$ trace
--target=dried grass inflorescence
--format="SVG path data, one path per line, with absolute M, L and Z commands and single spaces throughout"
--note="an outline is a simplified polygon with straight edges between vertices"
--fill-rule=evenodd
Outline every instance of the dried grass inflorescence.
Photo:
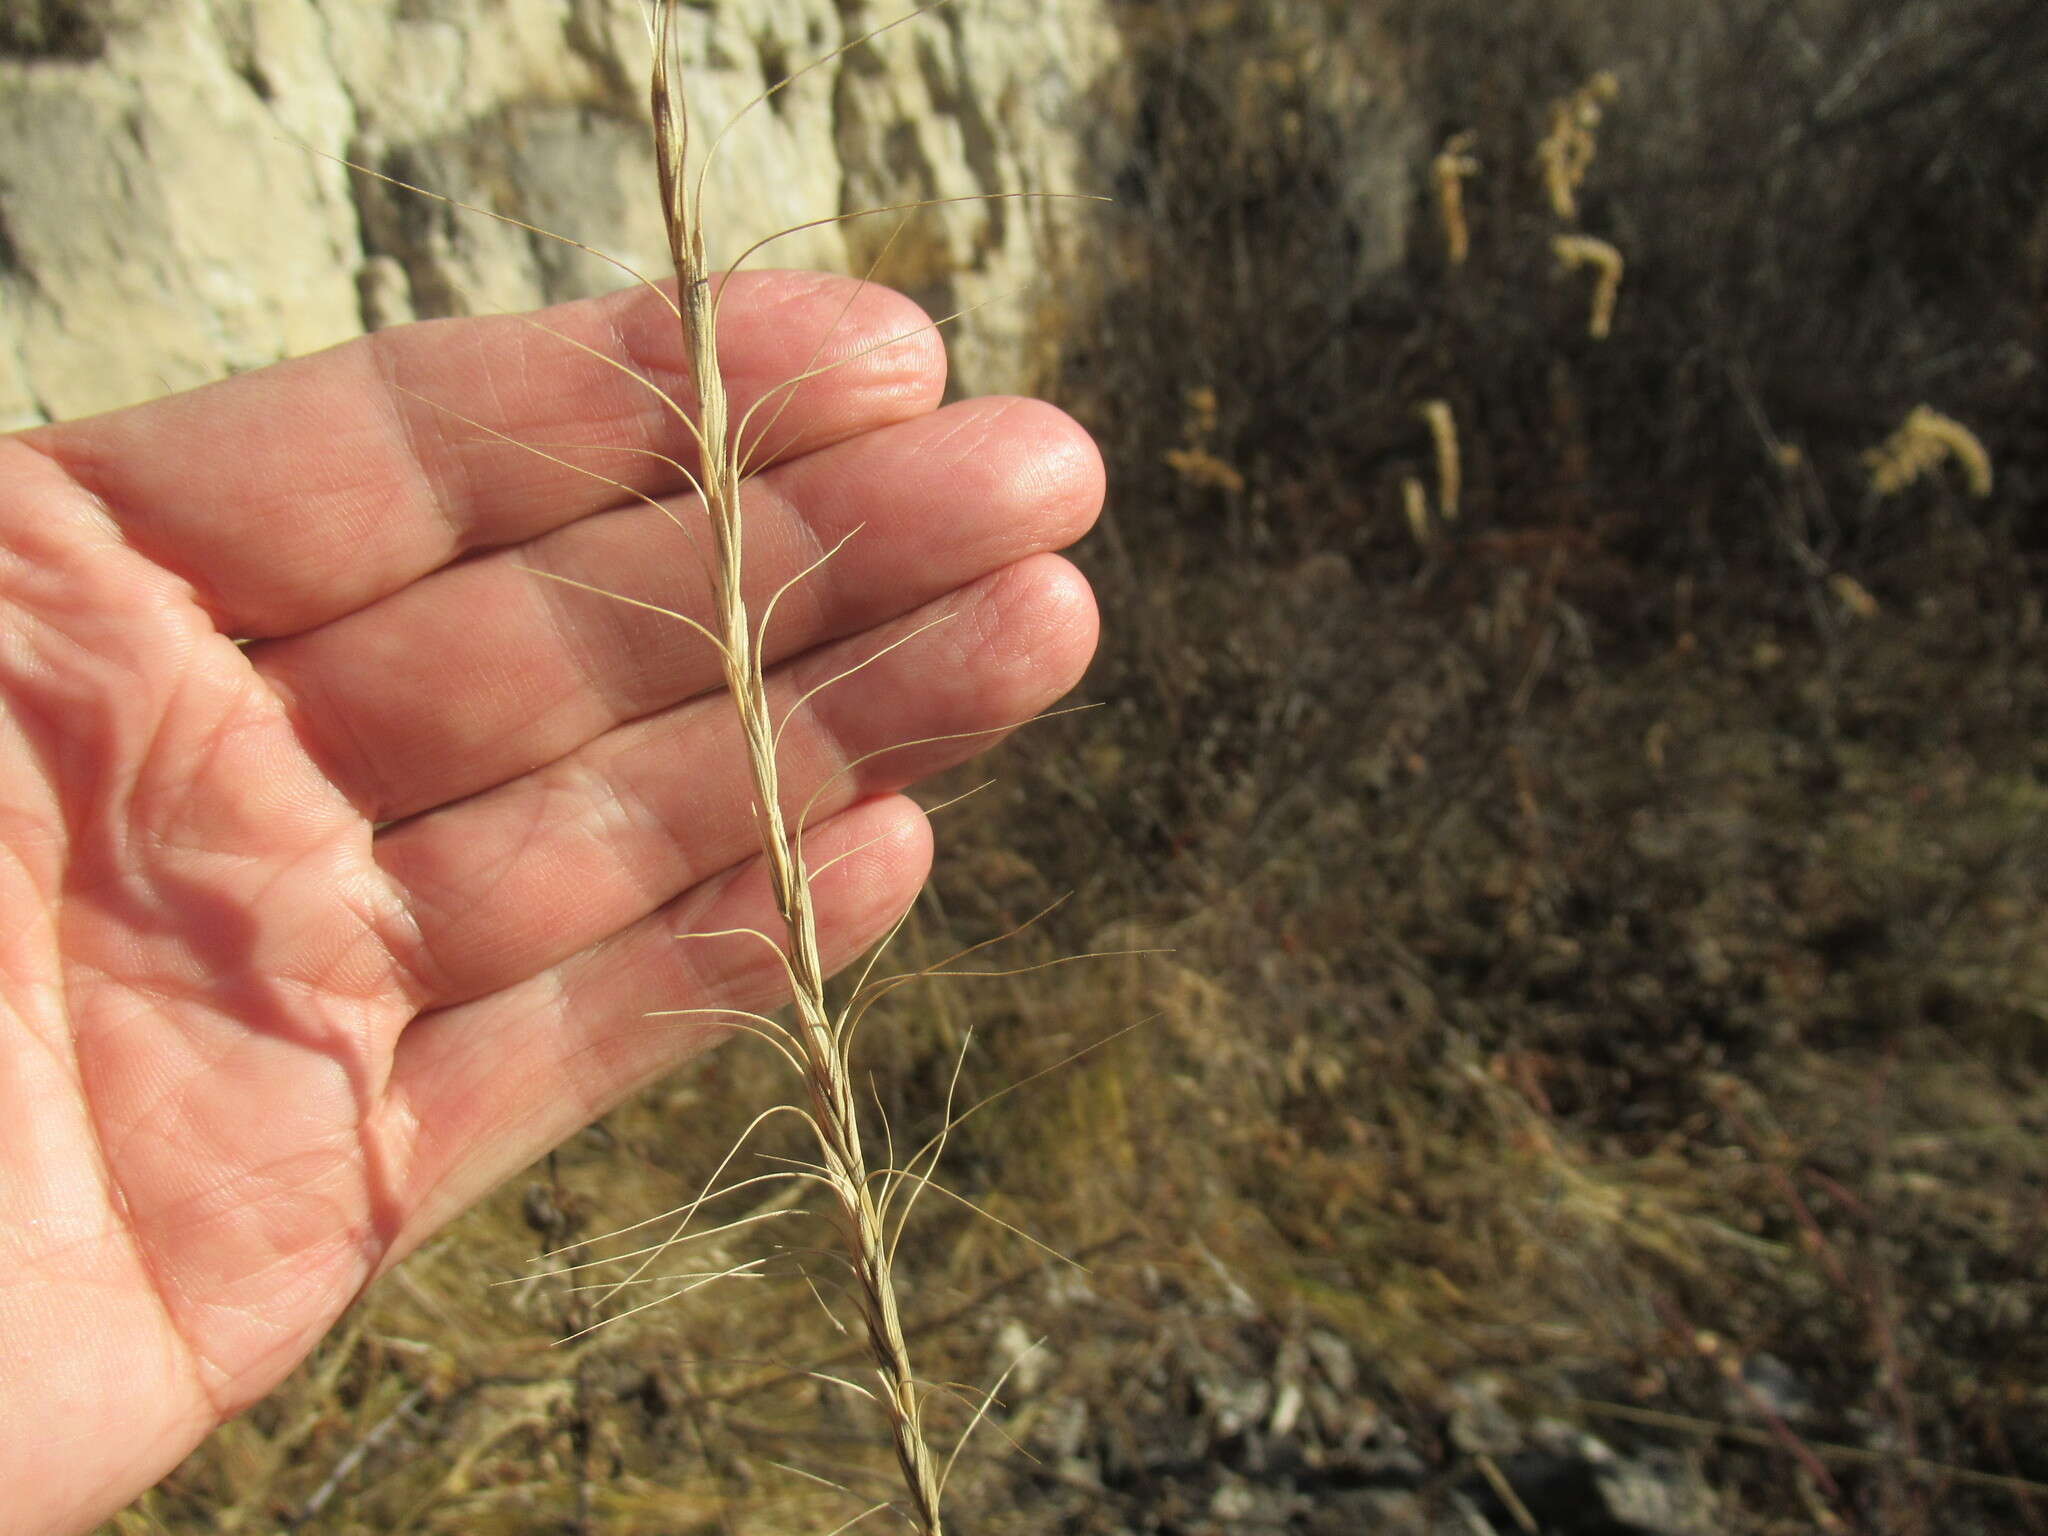
M 1588 336 L 1596 340 L 1606 340 L 1610 335 L 1626 262 L 1620 251 L 1608 241 L 1585 235 L 1567 234 L 1554 237 L 1552 243 L 1553 252 L 1568 270 L 1591 266 L 1597 275 L 1588 321 Z
M 1537 163 L 1555 216 L 1570 222 L 1578 217 L 1577 191 L 1582 187 L 1597 152 L 1596 132 L 1604 116 L 1604 108 L 1619 96 L 1619 80 L 1611 70 L 1598 71 L 1570 95 L 1551 103 L 1549 130 L 1537 148 Z
M 1448 401 L 1439 398 L 1426 401 L 1417 409 L 1430 430 L 1437 472 L 1437 512 L 1445 522 L 1455 522 L 1460 514 L 1462 490 L 1462 467 L 1458 431 L 1454 412 Z
M 784 806 L 778 755 L 780 728 L 771 710 L 762 652 L 773 599 L 756 615 L 743 597 L 742 440 L 751 422 L 734 422 L 716 348 L 720 285 L 710 268 L 702 213 L 702 177 L 690 177 L 688 113 L 675 57 L 670 3 L 655 8 L 651 98 L 660 186 L 686 356 L 697 397 L 695 421 L 680 411 L 699 452 L 698 486 L 711 532 L 716 645 L 743 732 L 762 848 L 785 931 L 782 942 L 769 941 L 787 970 L 796 1017 L 792 1026 L 760 1016 L 741 1021 L 782 1053 L 806 1084 L 808 1108 L 793 1108 L 815 1132 L 819 1162 L 794 1176 L 822 1182 L 831 1201 L 877 1379 L 875 1397 L 887 1417 L 915 1524 L 927 1536 L 939 1536 L 943 1472 L 930 1451 L 924 1424 L 925 1389 L 912 1369 L 900 1314 L 893 1271 L 894 1237 L 923 1183 L 884 1176 L 879 1195 L 864 1150 L 849 1052 L 863 1009 L 857 1002 L 835 1012 L 828 999 L 809 867 L 802 848 L 801 816 L 793 821 Z M 906 1204 L 891 1226 L 892 1196 Z
M 1403 516 L 1411 535 L 1418 547 L 1426 549 L 1435 541 L 1427 491 L 1419 478 L 1412 475 L 1402 477 L 1401 486 Z
M 1871 492 L 1881 498 L 1902 492 L 1951 462 L 1958 467 L 1972 496 L 1981 499 L 1990 496 L 1995 485 L 1991 459 L 1981 440 L 1965 425 L 1923 403 L 1916 406 L 1884 442 L 1864 455 Z
M 1203 386 L 1188 390 L 1185 397 L 1186 413 L 1183 425 L 1186 446 L 1166 451 L 1163 459 L 1185 483 L 1194 486 L 1212 488 L 1235 494 L 1244 491 L 1246 483 L 1241 471 L 1217 454 L 1211 445 L 1219 426 L 1219 401 L 1214 389 Z
M 1454 267 L 1462 266 L 1470 256 L 1470 233 L 1464 205 L 1463 182 L 1481 172 L 1480 162 L 1470 153 L 1476 142 L 1476 133 L 1468 130 L 1451 136 L 1433 160 L 1431 169 L 1445 241 L 1447 263 Z

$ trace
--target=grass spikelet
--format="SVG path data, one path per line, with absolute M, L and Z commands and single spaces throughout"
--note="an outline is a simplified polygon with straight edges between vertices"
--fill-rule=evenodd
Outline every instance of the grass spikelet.
M 885 1212 L 892 1183 L 885 1175 L 879 1194 L 863 1147 L 856 1091 L 848 1061 L 853 1010 L 836 1014 L 828 1002 L 812 887 L 800 832 L 784 809 L 777 749 L 778 728 L 769 700 L 763 651 L 766 618 L 752 613 L 743 595 L 742 483 L 744 422 L 734 424 L 716 347 L 719 289 L 709 264 L 701 205 L 702 181 L 690 179 L 688 108 L 676 64 L 671 0 L 653 12 L 654 58 L 650 91 L 665 226 L 676 278 L 685 354 L 699 403 L 692 429 L 701 453 L 700 483 L 710 531 L 716 638 L 726 682 L 742 728 L 762 849 L 785 931 L 777 947 L 789 975 L 795 1016 L 778 1041 L 804 1079 L 807 1106 L 799 1110 L 817 1139 L 818 1159 L 808 1173 L 826 1187 L 876 1377 L 874 1394 L 888 1420 L 914 1526 L 925 1536 L 939 1536 L 942 1474 L 927 1444 L 923 1389 L 913 1371 L 901 1321 L 892 1264 L 894 1243 Z
M 1234 494 L 1243 492 L 1246 484 L 1243 474 L 1214 451 L 1211 445 L 1219 424 L 1219 400 L 1213 389 L 1204 386 L 1189 390 L 1185 396 L 1186 414 L 1184 422 L 1185 446 L 1167 451 L 1163 456 L 1164 461 L 1186 484 L 1220 490 Z
M 1575 92 L 1550 104 L 1550 128 L 1538 147 L 1536 159 L 1553 212 L 1561 220 L 1574 221 L 1578 218 L 1578 195 L 1597 152 L 1597 130 L 1603 118 L 1605 107 L 1619 95 L 1619 78 L 1610 70 L 1596 72 Z
M 1979 500 L 1990 496 L 1994 487 L 1994 473 L 1989 453 L 1974 432 L 1956 420 L 1923 403 L 1916 406 L 1884 442 L 1864 455 L 1871 492 L 1881 499 L 1898 494 L 1952 462 L 1960 469 L 1970 494 Z
M 1626 264 L 1621 252 L 1609 242 L 1595 237 L 1566 233 L 1553 238 L 1552 249 L 1567 271 L 1589 266 L 1595 270 L 1597 277 L 1589 313 L 1588 336 L 1595 340 L 1606 340 L 1610 333 Z
M 1446 522 L 1456 522 L 1461 512 L 1462 470 L 1459 437 L 1454 413 L 1448 401 L 1436 398 L 1424 402 L 1417 410 L 1431 433 L 1437 473 L 1437 513 Z
M 1476 134 L 1468 130 L 1451 136 L 1433 160 L 1431 170 L 1445 242 L 1447 263 L 1453 267 L 1463 266 L 1470 256 L 1470 234 L 1464 206 L 1463 182 L 1481 171 L 1480 163 L 1470 152 L 1476 141 Z
M 1410 475 L 1402 477 L 1401 488 L 1404 519 L 1418 548 L 1428 549 L 1435 538 L 1427 491 L 1419 479 Z

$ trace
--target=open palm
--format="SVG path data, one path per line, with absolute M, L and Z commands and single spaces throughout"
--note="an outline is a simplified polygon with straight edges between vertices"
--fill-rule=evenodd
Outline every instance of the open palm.
M 708 1026 L 646 1016 L 655 1009 L 772 1003 L 781 980 L 760 947 L 674 935 L 775 921 L 754 849 L 744 764 L 710 650 L 686 626 L 539 573 L 701 614 L 708 600 L 686 538 L 639 491 L 688 517 L 682 433 L 646 389 L 577 347 L 513 318 L 419 325 L 134 410 L 0 440 L 0 1491 L 0 1534 L 76 1530 L 120 1506 L 284 1376 L 373 1277 L 496 1182 L 712 1037 Z M 944 382 L 940 346 L 905 301 L 834 279 L 770 273 L 732 284 L 723 350 L 740 407 L 824 354 L 855 360 L 806 384 L 776 423 L 777 464 L 748 487 L 750 583 L 764 596 L 858 526 L 846 548 L 777 608 L 774 685 L 787 701 L 943 611 L 955 615 L 804 706 L 784 743 L 797 803 L 821 783 L 813 862 L 849 852 L 819 883 L 829 957 L 840 962 L 884 931 L 921 883 L 930 849 L 922 816 L 894 790 L 968 752 L 960 743 L 893 752 L 834 779 L 842 763 L 895 742 L 994 728 L 1024 718 L 1073 684 L 1092 649 L 1095 618 L 1084 584 L 1052 551 L 1080 533 L 1100 506 L 1100 466 L 1085 436 L 1050 408 L 1011 399 L 935 408 Z M 551 311 L 546 326 L 681 393 L 681 345 L 667 310 L 643 291 Z

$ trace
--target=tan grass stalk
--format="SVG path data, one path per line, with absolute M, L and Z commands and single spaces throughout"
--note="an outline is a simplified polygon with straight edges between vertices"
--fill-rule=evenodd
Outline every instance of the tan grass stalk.
M 1456 522 L 1460 514 L 1462 474 L 1459 438 L 1454 414 L 1449 402 L 1439 398 L 1426 401 L 1417 409 L 1431 432 L 1437 472 L 1437 512 L 1445 522 Z
M 1915 407 L 1900 426 L 1881 445 L 1863 455 L 1872 492 L 1881 498 L 1897 494 L 1937 471 L 1945 463 L 1953 462 L 1960 469 L 1971 495 L 1980 499 L 1990 496 L 1995 485 L 1991 459 L 1981 440 L 1963 424 L 1923 403 Z
M 1553 237 L 1553 251 L 1568 270 L 1590 265 L 1598 274 L 1589 314 L 1588 335 L 1597 341 L 1609 338 L 1626 263 L 1620 251 L 1608 241 L 1589 236 L 1568 234 Z
M 1596 131 L 1604 118 L 1604 107 L 1619 95 L 1619 79 L 1612 71 L 1602 70 L 1593 75 L 1574 93 L 1551 103 L 1549 131 L 1539 144 L 1536 159 L 1554 214 L 1567 221 L 1578 218 L 1577 192 L 1583 186 L 1597 151 Z
M 924 1426 L 924 1393 L 913 1371 L 901 1322 L 892 1265 L 893 1238 L 884 1208 L 888 1188 L 878 1200 L 862 1142 L 856 1091 L 847 1062 L 851 1017 L 834 1014 L 827 998 L 812 887 L 800 833 L 784 809 L 777 750 L 778 727 L 769 702 L 763 651 L 767 614 L 754 615 L 743 596 L 743 544 L 740 493 L 744 470 L 738 440 L 747 423 L 735 427 L 717 352 L 718 295 L 707 255 L 698 186 L 688 178 L 688 111 L 674 63 L 670 0 L 655 9 L 651 93 L 659 176 L 686 356 L 698 402 L 694 431 L 701 455 L 698 478 L 710 527 L 716 637 L 727 685 L 742 726 L 764 858 L 786 932 L 778 948 L 792 986 L 795 1024 L 781 1033 L 808 1089 L 808 1120 L 817 1137 L 819 1160 L 811 1175 L 825 1184 L 848 1260 L 879 1390 L 916 1528 L 927 1536 L 939 1536 L 942 1474 L 928 1446 Z
M 1480 162 L 1470 154 L 1477 135 L 1468 129 L 1449 138 L 1432 162 L 1432 174 L 1445 241 L 1447 263 L 1454 267 L 1462 266 L 1470 255 L 1470 234 L 1463 201 L 1463 182 L 1481 171 Z
M 1418 478 L 1411 475 L 1403 478 L 1401 485 L 1404 519 L 1417 546 L 1426 550 L 1433 543 L 1434 532 L 1426 489 Z

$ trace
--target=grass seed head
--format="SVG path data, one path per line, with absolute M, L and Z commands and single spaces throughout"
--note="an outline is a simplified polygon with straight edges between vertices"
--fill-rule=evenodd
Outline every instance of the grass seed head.
M 1428 549 L 1434 541 L 1434 531 L 1427 492 L 1420 479 L 1411 475 L 1402 477 L 1401 487 L 1404 518 L 1412 537 L 1419 548 Z
M 1481 171 L 1480 162 L 1470 154 L 1477 135 L 1469 130 L 1454 135 L 1447 140 L 1432 162 L 1432 174 L 1445 241 L 1447 262 L 1454 267 L 1462 266 L 1470 255 L 1470 234 L 1463 201 L 1463 182 Z
M 1552 102 L 1549 114 L 1550 128 L 1538 147 L 1536 159 L 1553 212 L 1561 220 L 1574 221 L 1578 218 L 1578 192 L 1584 183 L 1597 152 L 1597 130 L 1603 120 L 1605 107 L 1619 96 L 1619 81 L 1613 70 L 1598 71 L 1570 95 Z
M 1946 463 L 1956 464 L 1971 495 L 1979 500 L 1990 496 L 1994 487 L 1993 463 L 1980 438 L 1963 424 L 1923 403 L 1916 406 L 1884 442 L 1864 455 L 1870 489 L 1879 499 L 1896 495 L 1938 471 Z
M 1439 398 L 1426 401 L 1418 409 L 1431 434 L 1437 472 L 1437 512 L 1445 522 L 1455 522 L 1460 514 L 1462 487 L 1462 470 L 1459 437 L 1454 413 L 1448 401 Z
M 1554 237 L 1551 248 L 1567 270 L 1591 266 L 1597 275 L 1588 321 L 1588 335 L 1595 340 L 1606 340 L 1610 334 L 1626 263 L 1620 251 L 1607 241 L 1591 236 L 1568 234 Z

